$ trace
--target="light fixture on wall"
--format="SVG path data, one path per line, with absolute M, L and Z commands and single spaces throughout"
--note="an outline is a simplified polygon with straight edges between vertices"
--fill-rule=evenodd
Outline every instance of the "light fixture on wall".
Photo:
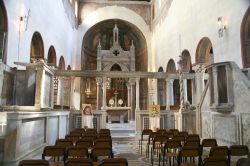
M 218 34 L 219 38 L 222 38 L 224 34 L 225 29 L 226 31 L 226 26 L 224 22 L 223 21 L 222 17 L 218 17 L 217 24 L 218 22 L 218 26 L 219 30 L 218 28 Z

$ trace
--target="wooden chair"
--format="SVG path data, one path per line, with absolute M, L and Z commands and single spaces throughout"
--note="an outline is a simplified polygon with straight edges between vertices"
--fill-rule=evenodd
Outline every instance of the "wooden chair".
M 176 135 L 180 132 L 179 131 L 178 129 L 169 129 L 170 132 L 173 132 L 174 135 Z
M 82 135 L 83 134 L 79 131 L 71 131 L 69 135 L 74 136 L 76 136 L 81 137 Z
M 87 148 L 89 148 L 93 146 L 93 141 L 92 140 L 88 140 L 80 139 L 82 140 L 78 140 L 76 143 L 76 146 L 81 146 Z
M 73 142 L 74 145 L 81 137 L 77 135 L 67 135 L 66 134 L 65 139 L 70 140 Z
M 198 134 L 189 134 L 186 139 L 186 141 L 200 141 L 200 138 Z
M 65 147 L 65 148 L 69 146 L 73 146 L 73 142 L 71 140 L 65 139 L 57 139 L 55 145 L 57 146 L 61 146 Z
M 66 154 L 65 154 L 66 156 L 64 157 L 69 158 L 88 158 L 89 156 L 88 152 L 88 148 L 81 146 L 70 146 L 72 147 L 68 147 L 66 150 Z
M 148 138 L 148 141 L 146 147 L 146 156 L 148 159 L 150 151 L 150 146 L 152 145 L 153 141 L 156 136 L 160 136 L 161 134 L 156 132 L 152 132 L 152 134 L 151 132 Z
M 229 154 L 230 152 L 229 158 L 229 162 L 231 162 L 231 157 L 234 156 L 238 157 L 242 157 L 246 156 L 244 157 L 249 157 L 249 151 L 248 146 L 244 145 L 233 145 L 229 147 Z
M 45 159 L 45 157 L 52 157 L 52 158 L 55 162 L 56 158 L 58 158 L 57 162 L 58 160 L 59 162 L 61 157 L 64 162 L 65 160 L 65 148 L 61 146 L 46 146 L 43 151 L 42 158 L 43 159 Z
M 142 156 L 142 144 L 144 141 L 148 141 L 148 137 L 152 132 L 152 130 L 150 129 L 144 129 L 141 134 L 141 138 L 139 140 L 139 150 Z M 147 136 L 147 138 L 144 137 Z
M 97 129 L 93 128 L 87 128 L 86 131 L 86 133 L 93 133 L 97 134 Z
M 188 132 L 186 131 L 181 131 L 180 133 L 179 131 L 177 135 L 184 136 L 186 138 L 188 136 Z
M 236 164 L 236 166 L 250 166 L 250 158 L 242 158 L 238 160 Z
M 171 166 L 171 159 L 173 159 L 173 166 L 174 164 L 174 159 L 177 158 L 178 154 L 179 151 L 182 146 L 180 141 L 176 140 L 175 140 L 171 139 L 173 140 L 168 140 L 165 144 L 163 154 L 163 166 L 164 166 L 165 162 L 165 158 L 166 156 L 169 160 L 169 165 Z
M 65 166 L 93 166 L 93 163 L 91 159 L 87 158 L 79 158 L 81 159 L 77 158 L 69 158 L 71 159 L 67 159 L 66 163 L 65 161 Z
M 49 166 L 49 162 L 46 160 L 22 160 L 21 163 L 20 161 L 18 166 Z
M 127 159 L 123 158 L 111 158 L 107 159 L 103 159 L 100 164 L 100 166 L 128 166 L 128 162 Z
M 205 158 L 203 162 L 202 166 L 229 166 L 228 164 L 228 160 L 226 158 L 222 157 L 207 157 L 209 158 Z
M 210 150 L 209 157 L 213 157 L 226 158 L 229 166 L 229 150 L 227 146 L 215 146 L 217 147 L 212 147 Z
M 160 157 L 159 157 L 160 153 L 164 150 L 164 147 L 165 143 L 170 139 L 166 136 L 162 135 L 159 135 L 155 137 L 152 144 L 151 151 L 151 162 L 153 166 L 154 153 L 156 152 L 157 156 L 157 158 L 159 158 L 159 164 L 160 162 Z
M 109 134 L 110 135 L 111 134 L 110 129 L 100 129 L 99 134 Z
M 208 138 L 210 139 L 203 139 L 201 144 L 201 148 L 202 154 L 204 157 L 208 157 L 209 156 L 209 152 L 212 147 L 219 146 L 217 144 L 217 140 L 212 138 Z
M 200 141 L 186 141 L 184 145 L 184 146 L 189 147 L 195 147 L 200 148 Z
M 112 149 L 112 142 L 109 140 L 97 140 L 99 141 L 95 141 L 94 147 L 110 148 Z
M 112 137 L 110 135 L 106 135 L 102 134 L 104 135 L 99 135 L 99 137 L 97 138 L 102 139 L 108 139 L 112 140 Z
M 113 158 L 113 153 L 111 148 L 104 148 L 98 147 L 94 147 L 91 152 L 91 157 L 93 160 L 94 161 L 98 161 L 98 157 L 102 157 Z
M 160 129 L 156 131 L 158 133 L 162 134 L 162 135 L 167 132 L 166 129 Z
M 200 149 L 199 147 L 195 147 L 187 146 L 189 147 L 184 146 L 180 151 L 178 157 L 177 162 L 178 160 L 178 166 L 200 166 L 201 162 L 201 154 Z M 196 165 L 195 163 L 195 157 L 197 162 L 198 161 Z M 190 160 L 188 163 L 187 158 L 191 159 Z
M 174 137 L 174 133 L 172 132 L 167 132 L 162 135 L 164 135 L 168 137 L 170 139 L 172 139 Z

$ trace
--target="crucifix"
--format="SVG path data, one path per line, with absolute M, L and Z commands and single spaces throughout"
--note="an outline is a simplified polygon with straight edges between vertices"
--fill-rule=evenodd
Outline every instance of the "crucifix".
M 118 56 L 119 55 L 119 51 L 117 50 L 116 50 L 113 52 L 114 56 Z

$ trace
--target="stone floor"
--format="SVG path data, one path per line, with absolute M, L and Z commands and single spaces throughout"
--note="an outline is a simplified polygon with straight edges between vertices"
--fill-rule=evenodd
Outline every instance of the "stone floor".
M 145 148 L 143 148 L 143 155 L 142 155 L 139 153 L 138 138 L 114 138 L 113 141 L 113 150 L 115 157 L 123 157 L 127 159 L 129 163 L 129 166 L 148 166 L 152 165 L 150 159 L 146 158 L 145 153 Z M 158 165 L 158 160 L 154 162 L 154 165 Z M 145 147 L 144 145 L 143 147 Z

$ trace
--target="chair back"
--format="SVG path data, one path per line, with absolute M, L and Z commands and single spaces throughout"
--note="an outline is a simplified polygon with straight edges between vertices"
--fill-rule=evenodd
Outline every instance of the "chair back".
M 168 131 L 173 132 L 174 135 L 177 135 L 179 131 L 178 129 L 171 129 Z
M 62 157 L 64 161 L 65 159 L 65 148 L 61 146 L 46 146 L 43 151 L 42 158 L 43 159 L 45 159 L 45 157 L 50 157 L 54 158 L 54 161 L 57 156 L 58 158 L 58 162 L 59 160 L 59 158 Z
M 180 133 L 179 131 L 177 135 L 180 135 L 185 137 L 185 139 L 188 135 L 188 132 L 184 131 L 181 131 Z
M 110 134 L 110 132 L 111 134 L 110 129 L 100 129 L 99 134 Z
M 107 159 L 103 159 L 100 165 L 101 166 L 128 166 L 128 162 L 127 159 L 123 158 L 111 158 Z
M 80 139 L 82 140 L 78 140 L 76 143 L 76 146 L 81 146 L 87 148 L 89 148 L 93 146 L 93 141 L 92 140 L 88 140 Z
M 71 146 L 73 147 L 68 147 L 66 151 L 66 158 L 72 158 L 70 157 L 75 158 L 82 158 L 86 157 L 86 159 L 89 155 L 88 154 L 88 149 L 86 147 L 82 146 Z
M 86 131 L 86 133 L 93 133 L 97 134 L 97 130 L 94 128 L 87 128 Z
M 181 142 L 178 140 L 168 140 L 165 144 L 165 149 L 177 149 L 181 147 Z
M 69 158 L 71 159 L 67 159 L 66 163 L 65 161 L 65 166 L 93 166 L 93 163 L 91 159 L 87 158 L 79 158 L 81 159 L 77 158 Z
M 96 140 L 94 147 L 98 147 L 107 148 L 112 148 L 112 142 L 108 140 L 104 141 L 106 140 L 98 140 L 97 142 Z
M 49 162 L 46 160 L 22 160 L 21 163 L 20 161 L 18 166 L 49 166 Z
M 236 166 L 249 166 L 250 164 L 250 158 L 242 158 L 238 160 L 236 164 Z
M 179 135 L 173 135 L 175 136 L 171 139 L 183 142 L 185 142 L 185 136 Z
M 203 162 L 202 166 L 228 166 L 228 160 L 226 158 L 220 157 L 208 157 L 210 158 L 205 158 Z
M 167 132 L 165 129 L 160 129 L 155 132 L 159 133 L 162 134 L 162 135 Z
M 94 147 L 91 152 L 91 156 L 94 158 L 103 157 L 113 158 L 113 156 L 112 149 L 110 148 Z
M 189 147 L 198 147 L 199 149 L 200 145 L 200 142 L 198 141 L 188 141 L 186 142 L 185 142 L 184 146 Z
M 69 146 L 73 146 L 73 142 L 71 140 L 65 139 L 57 139 L 55 145 L 57 146 L 61 146 L 65 147 L 65 148 Z
M 200 141 L 200 138 L 198 134 L 189 134 L 186 139 L 186 141 Z
M 164 135 L 168 136 L 167 137 L 172 139 L 174 137 L 174 133 L 172 132 L 167 132 L 162 135 Z
M 200 165 L 201 161 L 201 152 L 199 147 L 190 147 L 190 146 L 188 147 L 184 146 L 180 151 L 178 157 L 178 164 L 186 162 L 188 160 L 182 160 L 187 158 L 189 157 L 190 158 L 198 158 L 198 165 Z
M 232 147 L 231 145 L 229 149 L 230 153 L 230 156 L 248 156 L 249 155 L 249 151 L 248 146 L 244 145 L 232 145 Z
M 80 139 L 80 136 L 76 135 L 67 135 L 66 134 L 65 139 L 70 140 L 74 143 Z
M 229 150 L 227 146 L 218 146 L 216 147 L 212 147 L 210 150 L 209 157 L 215 156 L 216 157 L 224 157 L 228 158 L 229 156 Z
M 218 146 L 217 143 L 216 139 L 211 138 L 209 139 L 203 139 L 201 144 L 203 148 L 204 147 L 213 147 Z

